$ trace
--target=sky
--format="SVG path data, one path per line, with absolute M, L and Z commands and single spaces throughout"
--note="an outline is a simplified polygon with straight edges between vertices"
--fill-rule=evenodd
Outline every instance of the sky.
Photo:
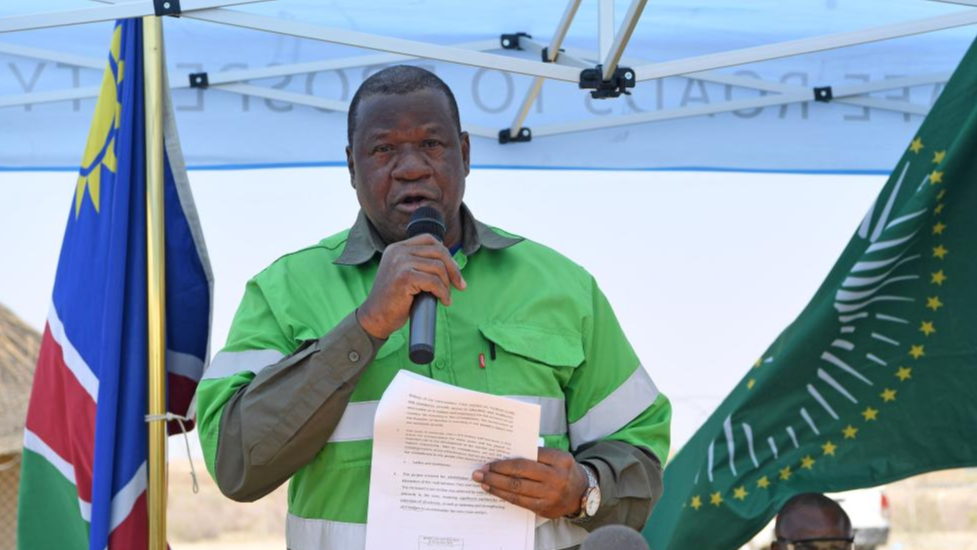
M 783 329 L 798 315 L 822 282 L 886 180 L 880 176 L 828 176 L 700 172 L 627 172 L 481 169 L 469 175 L 465 200 L 478 219 L 552 247 L 591 272 L 609 299 L 631 343 L 658 386 L 673 401 L 673 450 L 685 443 Z M 222 346 L 246 281 L 277 258 L 351 226 L 359 208 L 345 168 L 304 168 L 236 171 L 190 171 L 190 178 L 216 280 L 211 348 L 214 353 Z M 60 246 L 74 191 L 75 175 L 65 172 L 0 172 L 0 301 L 38 330 L 43 330 Z M 170 454 L 187 452 L 182 442 L 173 440 Z M 199 455 L 195 434 L 191 445 Z

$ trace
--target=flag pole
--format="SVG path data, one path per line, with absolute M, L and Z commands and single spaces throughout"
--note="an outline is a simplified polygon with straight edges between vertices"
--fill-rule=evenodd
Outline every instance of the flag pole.
M 147 200 L 147 264 L 149 369 L 148 386 L 148 414 L 152 418 L 149 423 L 148 485 L 149 550 L 166 550 L 166 422 L 161 418 L 166 414 L 165 395 L 165 266 L 164 201 L 163 188 L 164 173 L 162 97 L 162 25 L 160 17 L 143 17 L 143 38 L 146 131 Z

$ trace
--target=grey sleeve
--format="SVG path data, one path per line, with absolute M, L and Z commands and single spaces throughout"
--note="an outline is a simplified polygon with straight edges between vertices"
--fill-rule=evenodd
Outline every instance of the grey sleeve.
M 251 502 L 269 493 L 289 479 L 293 473 L 313 459 L 326 443 L 343 414 L 362 371 L 372 362 L 383 341 L 373 338 L 362 328 L 354 311 L 321 339 L 308 341 L 294 353 L 273 365 L 263 368 L 249 384 L 240 388 L 225 405 L 221 420 L 215 465 L 217 483 L 222 493 L 236 501 Z
M 662 479 L 663 473 L 660 460 L 650 451 L 619 441 L 599 441 L 588 446 L 583 446 L 575 455 L 576 461 L 592 467 L 597 471 L 602 503 L 596 516 L 584 521 L 574 522 L 589 531 L 611 524 L 622 524 L 639 531 L 643 529 L 655 505 L 661 497 L 663 486 Z

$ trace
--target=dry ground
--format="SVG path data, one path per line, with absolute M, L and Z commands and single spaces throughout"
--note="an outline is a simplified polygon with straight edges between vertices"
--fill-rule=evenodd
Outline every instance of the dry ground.
M 977 469 L 967 469 L 931 473 L 892 484 L 886 490 L 891 506 L 891 522 L 893 530 L 888 549 L 893 550 L 977 550 Z
M 206 470 L 201 459 L 196 459 L 195 463 L 200 491 L 193 495 L 189 464 L 186 460 L 171 462 L 169 475 L 168 534 L 172 550 L 285 550 L 285 515 L 287 507 L 287 486 L 282 486 L 266 497 L 254 503 L 237 503 L 223 496 Z
M 171 463 L 168 531 L 173 550 L 284 550 L 284 522 L 287 494 L 284 486 L 258 502 L 249 504 L 236 503 L 223 497 L 203 467 L 202 461 L 197 461 L 200 494 L 192 494 L 188 463 L 184 461 Z M 891 506 L 892 533 L 886 550 L 977 550 L 977 468 L 933 473 L 889 485 L 886 490 Z

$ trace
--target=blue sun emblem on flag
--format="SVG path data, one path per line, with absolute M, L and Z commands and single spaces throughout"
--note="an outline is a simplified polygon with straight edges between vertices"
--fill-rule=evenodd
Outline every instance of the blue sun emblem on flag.
M 117 170 L 116 145 L 115 138 L 120 125 L 121 103 L 121 92 L 124 75 L 124 60 L 120 59 L 121 45 L 121 26 L 117 24 L 114 31 L 109 57 L 109 62 L 104 74 L 100 93 L 84 154 L 79 170 L 74 203 L 75 217 L 79 216 L 87 193 L 96 212 L 100 210 L 99 196 L 103 185 L 113 181 Z

